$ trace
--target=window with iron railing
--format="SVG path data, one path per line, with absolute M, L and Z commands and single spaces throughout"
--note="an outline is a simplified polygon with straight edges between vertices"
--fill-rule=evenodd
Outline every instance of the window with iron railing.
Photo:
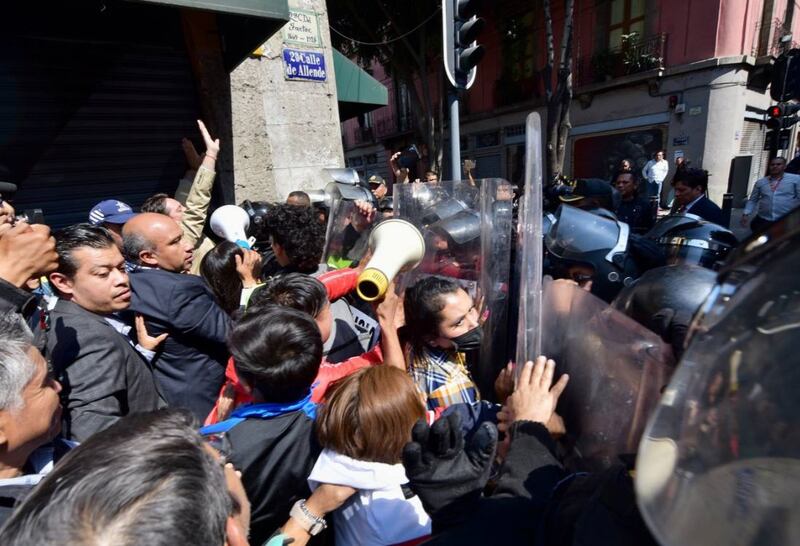
M 592 55 L 579 57 L 575 63 L 575 82 L 577 86 L 608 81 L 618 77 L 629 75 L 656 69 L 662 70 L 666 68 L 665 56 L 667 35 L 662 33 L 643 39 L 637 34 L 630 34 L 622 36 L 622 43 L 619 47 L 595 51 Z
M 609 6 L 608 49 L 623 47 L 624 37 L 633 34 L 640 36 L 644 36 L 645 26 L 645 0 L 611 0 Z

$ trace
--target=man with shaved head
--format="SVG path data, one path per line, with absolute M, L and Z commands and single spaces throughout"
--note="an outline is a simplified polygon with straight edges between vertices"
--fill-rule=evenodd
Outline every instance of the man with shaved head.
M 154 213 L 141 213 L 126 223 L 123 232 L 124 257 L 136 267 L 130 275 L 132 294 L 131 309 L 144 315 L 148 331 L 153 335 L 169 333 L 162 350 L 153 359 L 154 371 L 162 392 L 170 406 L 188 408 L 199 420 L 204 420 L 212 408 L 223 381 L 228 352 L 225 343 L 231 321 L 223 309 L 218 306 L 210 290 L 199 276 L 185 274 L 192 265 L 193 245 L 184 239 L 181 227 L 170 216 Z

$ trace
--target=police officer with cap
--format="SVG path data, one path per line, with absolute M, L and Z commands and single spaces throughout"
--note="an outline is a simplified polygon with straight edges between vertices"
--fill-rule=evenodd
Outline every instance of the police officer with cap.
M 386 196 L 388 189 L 384 178 L 376 174 L 372 174 L 368 179 L 368 183 L 370 190 L 378 202 Z
M 584 210 L 589 210 L 604 209 L 608 211 L 614 211 L 619 200 L 619 193 L 607 182 L 602 179 L 578 179 L 571 185 L 558 186 L 558 200 L 562 203 Z

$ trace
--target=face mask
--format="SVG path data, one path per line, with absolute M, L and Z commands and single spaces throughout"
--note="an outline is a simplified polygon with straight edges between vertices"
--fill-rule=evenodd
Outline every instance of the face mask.
M 476 326 L 475 328 L 455 338 L 451 338 L 450 340 L 455 346 L 455 350 L 461 352 L 466 352 L 479 350 L 482 342 L 482 330 L 481 326 Z

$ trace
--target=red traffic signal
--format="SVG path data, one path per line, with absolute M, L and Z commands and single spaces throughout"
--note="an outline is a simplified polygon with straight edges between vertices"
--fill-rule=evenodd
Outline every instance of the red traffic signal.
M 781 103 L 768 107 L 766 114 L 766 124 L 769 129 L 784 129 L 790 127 L 800 121 L 800 117 L 796 115 L 800 109 L 800 103 Z

